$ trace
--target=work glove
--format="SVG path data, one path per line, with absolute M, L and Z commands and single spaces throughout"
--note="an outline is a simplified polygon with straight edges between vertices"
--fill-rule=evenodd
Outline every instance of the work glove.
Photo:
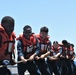
M 3 62 L 3 65 L 9 65 L 10 63 L 10 61 L 8 60 L 3 60 L 2 64 Z

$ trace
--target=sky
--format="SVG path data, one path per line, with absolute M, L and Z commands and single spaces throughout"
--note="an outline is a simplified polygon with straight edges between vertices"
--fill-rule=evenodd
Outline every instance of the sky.
M 76 0 L 0 0 L 0 22 L 4 16 L 10 16 L 14 18 L 15 20 L 15 29 L 14 31 L 16 32 L 17 38 L 19 34 L 23 32 L 23 28 L 25 25 L 29 25 L 31 26 L 34 33 L 38 34 L 40 32 L 40 28 L 44 26 L 47 26 L 49 29 L 49 33 L 50 39 L 52 42 L 56 40 L 60 43 L 61 43 L 61 41 L 65 39 L 66 40 L 75 45 L 75 50 L 76 48 L 76 33 L 75 35 L 76 27 Z

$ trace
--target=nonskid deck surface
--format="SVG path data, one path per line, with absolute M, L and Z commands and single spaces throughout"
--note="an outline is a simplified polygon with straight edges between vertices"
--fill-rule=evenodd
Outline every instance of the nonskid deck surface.
M 10 71 L 11 71 L 13 75 L 18 75 L 17 65 L 15 66 L 10 66 L 9 64 L 8 69 L 10 69 Z M 29 75 L 31 74 L 27 71 L 29 70 L 26 70 L 25 75 Z

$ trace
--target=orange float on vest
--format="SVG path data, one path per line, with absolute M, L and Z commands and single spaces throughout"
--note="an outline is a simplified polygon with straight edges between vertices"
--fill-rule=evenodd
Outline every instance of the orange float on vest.
M 47 46 L 49 42 L 49 38 L 51 37 L 47 36 L 45 39 L 41 38 L 40 34 L 35 36 L 37 37 L 39 42 L 41 46 L 41 48 L 40 52 L 42 53 L 46 53 L 47 51 Z
M 36 39 L 33 33 L 30 37 L 30 40 L 28 40 L 22 35 L 24 34 L 20 34 L 18 38 L 17 39 L 17 40 L 21 40 L 23 44 L 23 51 L 25 52 L 28 45 L 28 47 L 33 46 L 35 48 L 36 48 L 35 44 L 36 46 Z

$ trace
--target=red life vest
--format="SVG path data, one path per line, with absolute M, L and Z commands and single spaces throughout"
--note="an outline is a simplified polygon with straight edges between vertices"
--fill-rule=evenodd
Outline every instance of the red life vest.
M 40 52 L 42 53 L 46 53 L 47 51 L 49 40 L 50 37 L 48 35 L 45 39 L 41 38 L 40 34 L 35 36 L 38 38 L 38 41 L 40 45 Z M 50 48 L 50 47 L 49 46 L 49 48 Z
M 68 52 L 68 47 L 62 44 L 59 45 L 62 47 L 62 54 L 66 59 L 66 55 L 67 57 L 69 53 Z
M 30 40 L 27 40 L 24 36 L 23 34 L 20 34 L 18 38 L 17 39 L 17 40 L 21 40 L 23 45 L 23 52 L 31 53 L 36 47 L 36 39 L 34 34 L 33 33 L 30 37 Z M 30 51 L 29 49 L 30 47 Z M 27 48 L 28 48 L 28 49 L 27 50 Z
M 14 51 L 15 46 L 14 45 L 15 40 L 16 36 L 14 32 L 10 35 L 10 38 L 5 31 L 5 30 L 0 24 L 0 35 L 2 38 L 2 42 L 0 48 L 0 60 L 9 59 L 11 59 L 10 53 L 13 51 Z M 11 51 L 8 51 L 9 50 Z
M 67 46 L 62 45 L 64 44 L 59 44 L 59 46 L 61 46 L 63 51 L 67 50 Z
M 50 55 L 56 55 L 58 52 L 59 54 L 59 52 L 61 48 L 59 45 L 58 48 L 55 49 L 53 45 L 52 47 L 52 54 Z
M 59 45 L 58 48 L 55 49 L 52 45 L 52 50 L 55 52 L 59 52 L 60 48 Z
M 74 49 L 71 45 L 69 49 L 68 47 L 68 57 L 71 58 L 74 56 Z

